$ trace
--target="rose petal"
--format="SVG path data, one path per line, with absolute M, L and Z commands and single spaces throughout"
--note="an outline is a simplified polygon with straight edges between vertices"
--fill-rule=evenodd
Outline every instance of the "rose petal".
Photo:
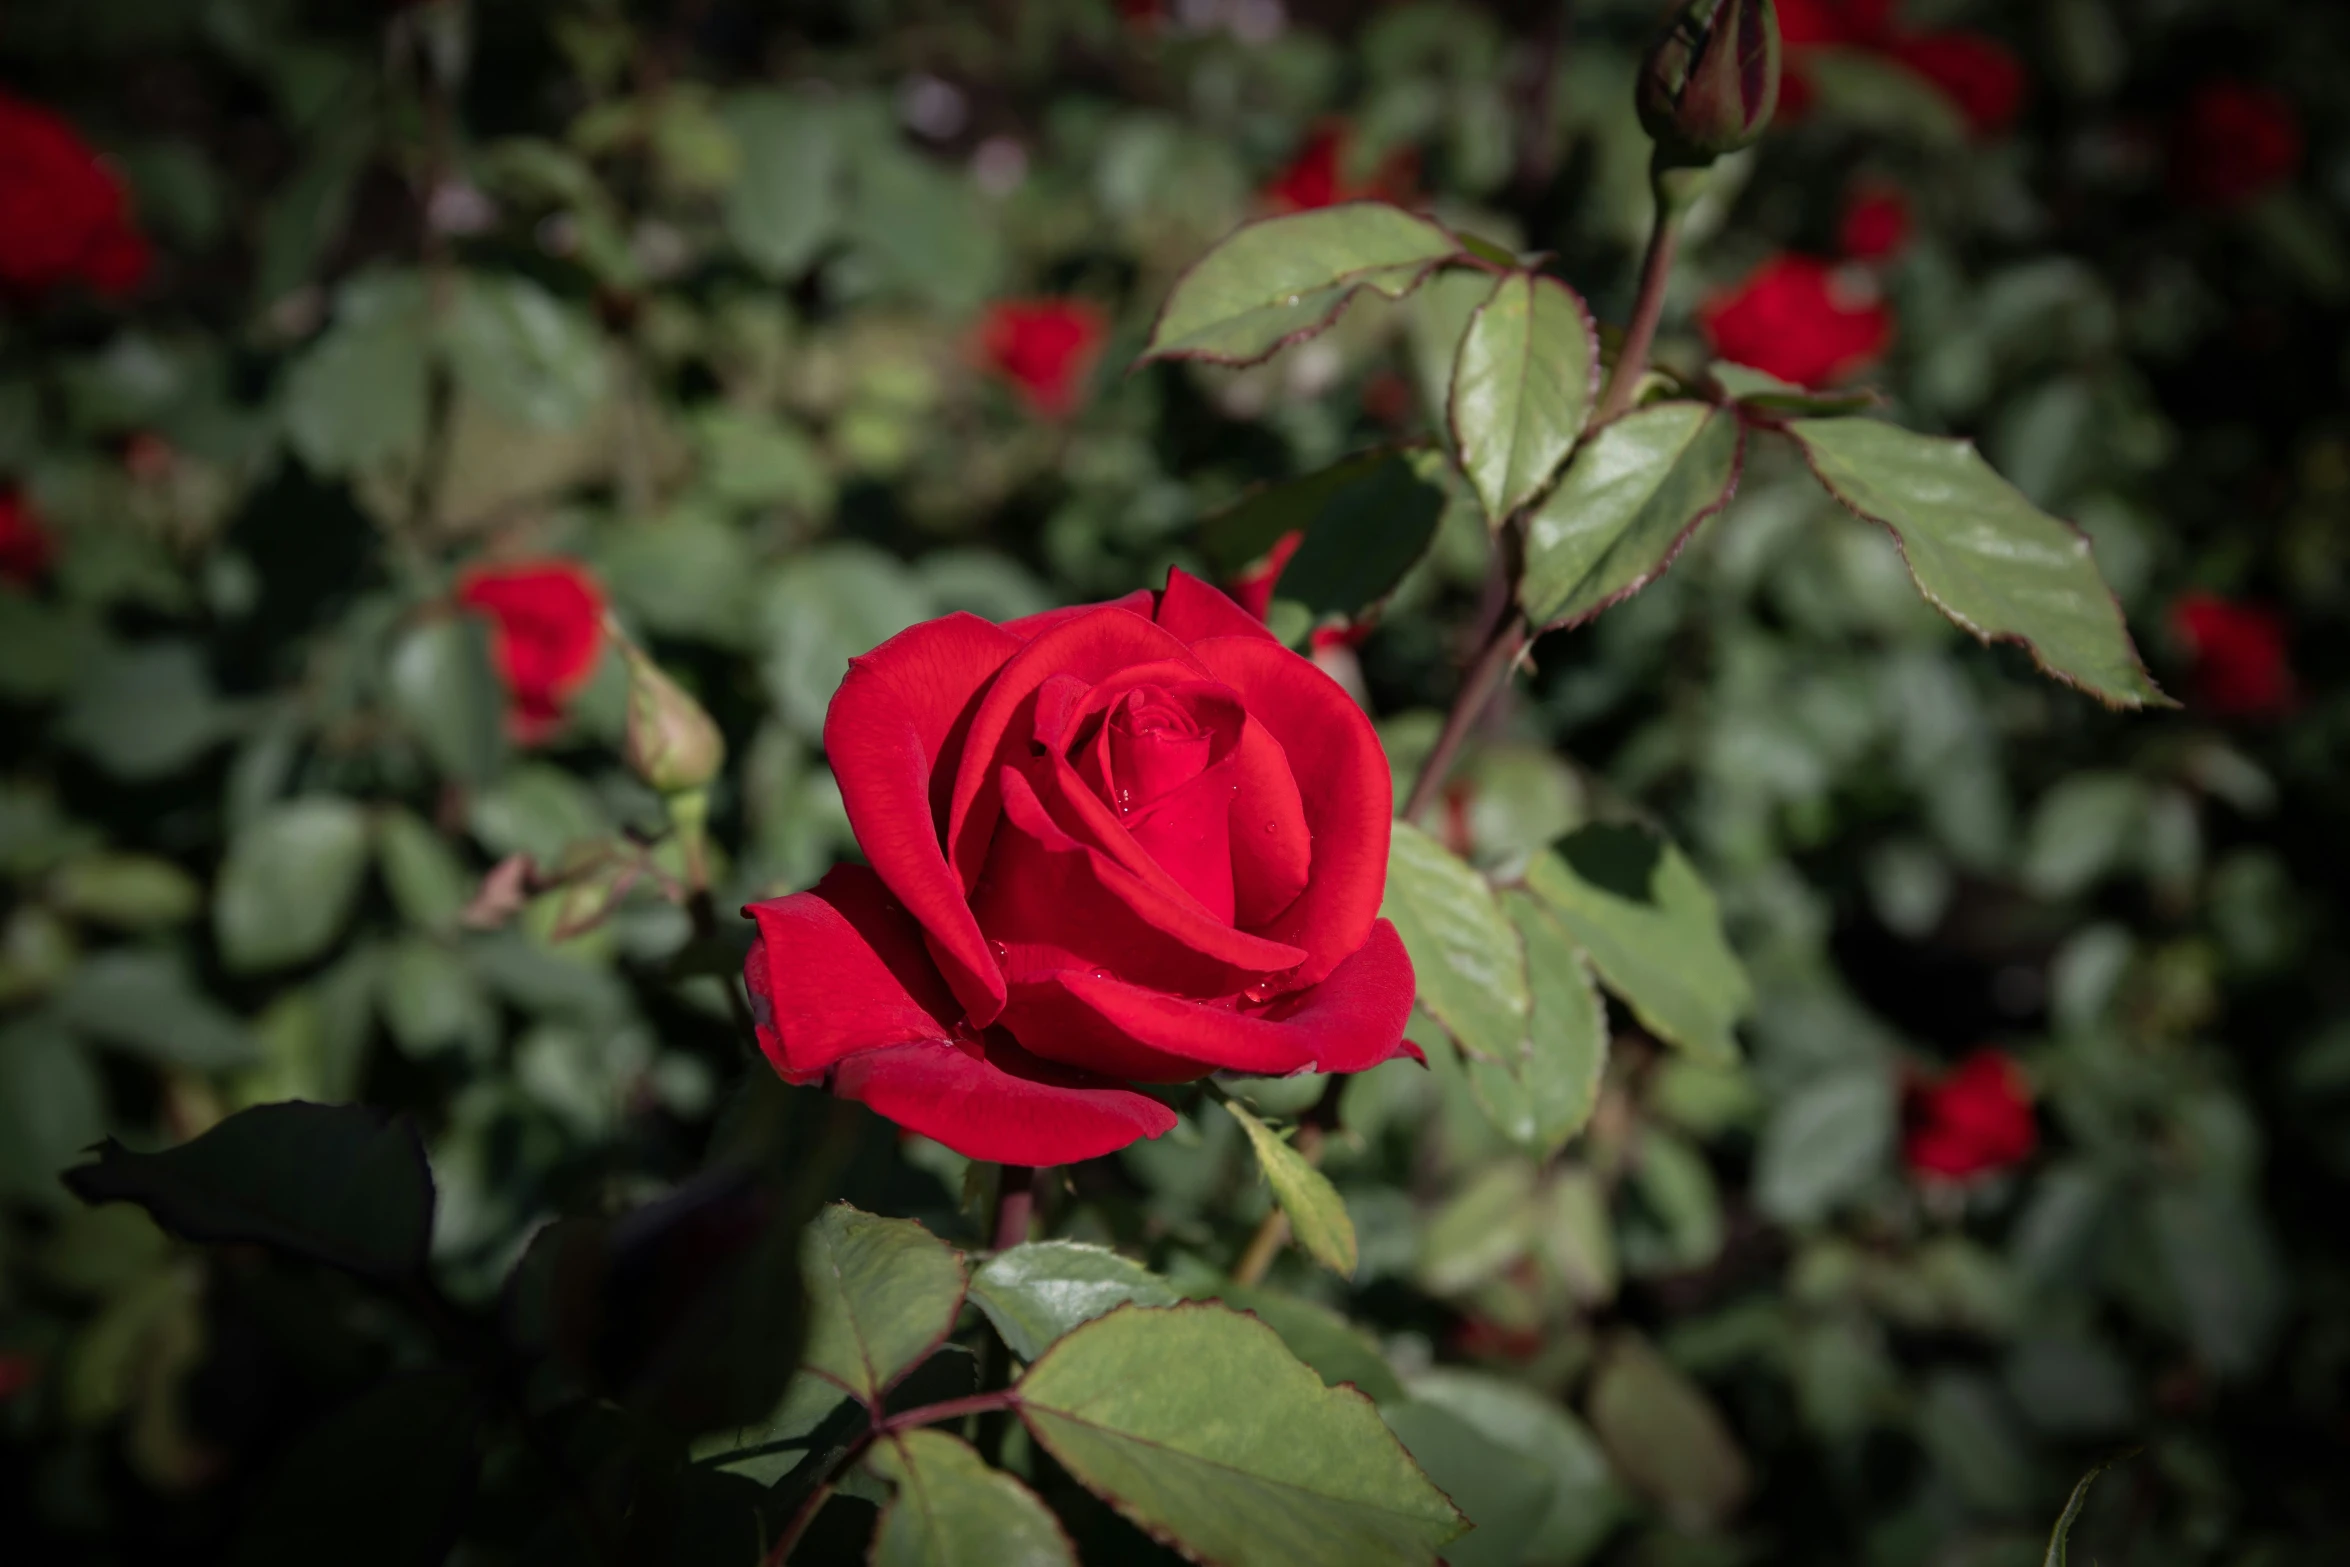
M 1221 1069 L 1273 1076 L 1302 1071 L 1357 1072 L 1405 1053 L 1420 1054 L 1403 1036 L 1415 993 L 1414 970 L 1393 925 L 1380 919 L 1360 948 L 1317 985 L 1261 1009 L 1197 1002 L 1079 970 L 1014 982 L 1004 1018 L 1036 1050 L 1139 1081 L 1178 1081 Z
M 1229 814 L 1234 886 L 1234 921 L 1240 928 L 1261 933 L 1298 899 L 1310 881 L 1314 845 L 1298 787 L 1282 747 L 1263 724 L 1253 719 L 1245 725 L 1231 765 L 1236 787 Z
M 1356 951 L 1370 933 L 1384 890 L 1392 817 L 1392 783 L 1386 758 L 1369 720 L 1337 684 L 1308 661 L 1268 641 L 1226 637 L 1196 643 L 1191 652 L 1214 675 L 1239 692 L 1250 714 L 1279 744 L 1293 776 L 1311 846 L 1311 877 L 1301 895 L 1259 931 L 1268 938 L 1305 948 L 1309 957 L 1283 980 L 1286 989 L 1316 984 Z M 1252 827 L 1236 815 L 1234 838 L 1248 840 Z
M 1135 590 L 1114 600 L 1098 603 L 1058 607 L 1001 623 L 1001 628 L 1024 641 L 1031 641 L 1047 632 L 1071 621 L 1110 608 L 1123 609 L 1147 619 L 1152 616 L 1158 595 L 1146 588 Z
M 991 1021 L 1004 1004 L 1003 980 L 942 849 L 938 807 L 952 779 L 977 693 L 1022 649 L 1017 638 L 973 615 L 959 613 L 912 627 L 855 660 L 828 710 L 823 740 L 856 838 L 872 866 L 927 932 L 943 973 L 976 1025 Z
M 953 1039 L 960 1009 L 924 947 L 921 929 L 869 867 L 846 865 L 835 868 L 811 891 L 749 905 L 743 912 L 757 923 L 757 938 L 744 965 L 760 1047 L 788 1081 L 808 1082 L 845 1056 L 874 1047 Z
M 1259 619 L 1223 592 L 1177 568 L 1170 568 L 1167 585 L 1157 604 L 1155 622 L 1187 644 L 1215 637 L 1249 637 L 1280 645 Z
M 1038 1059 L 995 1030 L 980 1045 L 908 1044 L 862 1052 L 843 1060 L 833 1073 L 832 1091 L 859 1101 L 886 1118 L 973 1159 L 1034 1166 L 1072 1163 L 1109 1153 L 1141 1139 L 1160 1136 L 1176 1124 L 1175 1112 L 1148 1096 L 1105 1079 Z

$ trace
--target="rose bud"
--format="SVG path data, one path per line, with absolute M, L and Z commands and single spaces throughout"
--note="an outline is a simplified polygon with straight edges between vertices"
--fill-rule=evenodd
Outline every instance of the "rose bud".
M 1638 79 L 1637 102 L 1641 123 L 1654 141 L 1661 167 L 1701 167 L 1753 144 L 1769 124 L 1778 99 L 1781 70 L 1781 40 L 1772 0 L 1688 0 L 1650 51 Z
M 703 788 L 713 779 L 724 761 L 725 745 L 717 726 L 700 704 L 634 644 L 615 632 L 614 640 L 622 653 L 628 673 L 628 693 L 623 750 L 627 764 L 643 782 L 664 795 Z

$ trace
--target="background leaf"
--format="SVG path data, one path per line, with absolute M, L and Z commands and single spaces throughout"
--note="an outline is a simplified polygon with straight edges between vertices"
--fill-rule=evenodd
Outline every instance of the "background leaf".
M 287 1567 L 329 1559 L 365 1567 L 428 1567 L 445 1559 L 459 1532 L 472 1497 L 480 1462 L 477 1443 L 482 1411 L 465 1375 L 453 1370 L 435 1370 L 384 1382 L 336 1412 L 294 1445 L 252 1510 L 229 1558 L 238 1567 Z
M 249 971 L 283 967 L 317 956 L 333 943 L 348 919 L 368 862 L 368 826 L 358 806 L 339 798 L 316 796 L 275 805 L 233 837 L 214 892 L 213 926 L 225 960 L 232 968 Z

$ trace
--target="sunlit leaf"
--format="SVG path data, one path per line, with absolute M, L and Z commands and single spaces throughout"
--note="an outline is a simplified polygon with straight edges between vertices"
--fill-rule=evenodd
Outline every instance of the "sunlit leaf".
M 1531 1002 L 1528 1031 L 1515 1049 L 1492 1060 L 1471 1057 L 1466 1064 L 1472 1091 L 1493 1122 L 1520 1147 L 1539 1156 L 1555 1152 L 1587 1123 L 1596 1107 L 1608 1046 L 1605 1009 L 1579 949 L 1554 917 L 1536 900 L 1514 888 L 1501 894 L 1503 907 L 1524 945 Z
M 1462 467 L 1492 523 L 1496 524 L 1539 491 L 1565 458 L 1588 420 L 1598 389 L 1599 353 L 1595 329 L 1586 306 L 1569 288 L 1551 278 L 1520 272 L 1504 277 L 1471 318 L 1459 346 L 1450 388 L 1448 417 Z
M 1520 938 L 1484 878 L 1427 834 L 1400 820 L 1394 826 L 1389 877 L 1381 912 L 1395 924 L 1413 961 L 1420 1003 L 1473 1055 L 1499 1061 L 1514 1055 L 1526 1034 L 1531 1005 Z
M 1108 1248 L 1065 1240 L 1027 1242 L 1000 1252 L 974 1271 L 970 1285 L 971 1300 L 982 1309 L 1016 1356 L 1032 1361 L 1064 1333 L 1129 1301 L 1151 1306 L 1172 1304 L 1179 1297 L 1166 1280 Z
M 1245 1130 L 1282 1212 L 1289 1217 L 1293 1235 L 1311 1256 L 1336 1273 L 1352 1277 L 1357 1261 L 1356 1236 L 1343 1201 L 1327 1177 L 1262 1122 L 1235 1103 L 1226 1100 L 1225 1107 Z
M 1728 502 L 1738 479 L 1743 437 L 1736 417 L 1704 403 L 1667 402 L 1638 409 L 1598 429 L 1580 447 L 1556 487 L 1529 517 L 1520 601 L 1535 626 L 1552 627 L 1578 623 L 1636 592 L 1668 567 L 1697 525 Z

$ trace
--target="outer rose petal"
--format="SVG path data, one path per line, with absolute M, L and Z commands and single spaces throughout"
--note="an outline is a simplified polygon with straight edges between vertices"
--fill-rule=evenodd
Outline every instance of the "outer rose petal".
M 1316 986 L 1284 997 L 1269 1008 L 1254 1010 L 1193 1001 L 1081 971 L 1062 971 L 1033 984 L 1015 984 L 1006 1017 L 1042 1047 L 1139 1081 L 1181 1081 L 1218 1069 L 1282 1076 L 1299 1071 L 1357 1072 L 1416 1049 L 1403 1037 L 1414 996 L 1416 977 L 1394 926 L 1380 919 L 1363 945 Z
M 975 1023 L 983 1026 L 1001 1012 L 1004 981 L 942 850 L 937 810 L 960 753 L 976 696 L 1022 647 L 1018 638 L 973 615 L 960 613 L 914 626 L 855 660 L 828 709 L 823 740 L 855 835 L 868 860 L 927 933 L 941 970 Z
M 1158 595 L 1146 588 L 1135 590 L 1112 601 L 1058 607 L 1001 623 L 1001 629 L 1025 641 L 1032 641 L 1046 632 L 1071 621 L 1110 608 L 1124 609 L 1148 619 L 1152 616 Z
M 1169 1108 L 1148 1096 L 1105 1079 L 1040 1060 L 993 1030 L 981 1045 L 909 1044 L 862 1052 L 843 1061 L 833 1072 L 832 1090 L 842 1097 L 858 1100 L 890 1120 L 971 1158 L 1038 1167 L 1094 1158 L 1171 1129 L 1178 1119 Z
M 1232 598 L 1178 568 L 1171 568 L 1166 589 L 1159 598 L 1154 618 L 1157 624 L 1188 644 L 1212 637 L 1235 636 L 1254 637 L 1277 642 L 1260 620 Z
M 761 1048 L 787 1081 L 807 1082 L 852 1053 L 881 1046 L 954 1039 L 959 1008 L 923 945 L 921 929 L 870 868 L 846 864 L 831 871 L 814 890 L 751 905 L 743 911 L 757 923 L 758 937 L 744 965 Z
M 1392 780 L 1385 754 L 1367 716 L 1326 673 L 1277 644 L 1253 639 L 1215 638 L 1194 645 L 1193 655 L 1213 674 L 1241 693 L 1252 719 L 1263 726 L 1285 751 L 1311 839 L 1311 879 L 1299 897 L 1261 929 L 1261 935 L 1307 949 L 1307 960 L 1280 981 L 1286 990 L 1318 983 L 1360 948 L 1371 931 L 1384 890 L 1391 832 Z M 1258 829 L 1235 815 L 1235 840 Z

